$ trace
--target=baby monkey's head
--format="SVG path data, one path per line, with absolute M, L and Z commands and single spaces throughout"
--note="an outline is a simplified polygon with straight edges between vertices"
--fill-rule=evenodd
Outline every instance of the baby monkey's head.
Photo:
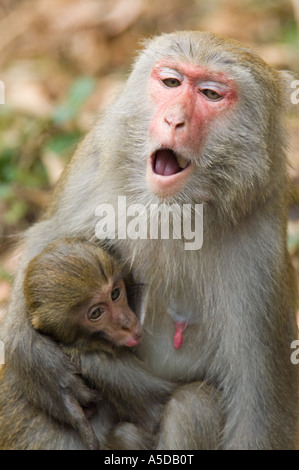
M 65 344 L 70 344 L 79 340 L 87 341 L 101 339 L 107 340 L 117 346 L 136 346 L 141 338 L 141 326 L 139 320 L 128 305 L 127 295 L 123 269 L 115 256 L 97 246 L 77 238 L 57 240 L 49 245 L 29 263 L 25 274 L 24 285 L 24 292 L 30 320 L 34 328 Z

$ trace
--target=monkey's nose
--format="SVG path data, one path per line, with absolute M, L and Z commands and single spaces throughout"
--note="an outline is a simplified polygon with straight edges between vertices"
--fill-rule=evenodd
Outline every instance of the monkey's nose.
M 164 117 L 164 122 L 171 128 L 176 130 L 185 126 L 186 122 L 186 109 L 180 104 L 175 104 L 169 109 L 165 112 Z
M 183 127 L 184 127 L 185 123 L 185 119 L 177 117 L 178 118 L 174 117 L 165 116 L 164 119 L 165 122 L 171 127 L 175 129 L 177 129 Z

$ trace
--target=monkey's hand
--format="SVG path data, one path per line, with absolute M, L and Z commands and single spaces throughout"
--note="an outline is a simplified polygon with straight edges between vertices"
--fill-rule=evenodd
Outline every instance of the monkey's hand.
M 88 419 L 86 413 L 82 409 L 78 402 L 74 398 L 68 394 L 65 394 L 64 398 L 65 402 L 65 407 L 68 412 L 74 428 L 78 431 L 83 442 L 88 450 L 100 450 L 99 442 L 95 433 Z

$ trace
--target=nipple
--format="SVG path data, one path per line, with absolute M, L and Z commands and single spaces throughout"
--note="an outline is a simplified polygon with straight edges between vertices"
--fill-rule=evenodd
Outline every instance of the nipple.
M 183 341 L 183 335 L 184 331 L 186 328 L 186 322 L 175 322 L 175 326 L 174 343 L 174 348 L 176 349 L 180 349 L 182 345 Z

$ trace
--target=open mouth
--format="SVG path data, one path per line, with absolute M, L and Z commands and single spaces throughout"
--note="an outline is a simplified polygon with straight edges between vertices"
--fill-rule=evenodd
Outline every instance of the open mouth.
M 194 164 L 169 148 L 160 148 L 151 155 L 148 161 L 147 172 L 147 178 L 149 186 L 152 192 L 160 197 L 167 197 L 172 196 L 182 189 L 190 176 L 194 170 Z
M 159 149 L 153 154 L 152 159 L 152 168 L 154 173 L 158 175 L 165 176 L 171 176 L 184 170 L 190 165 L 190 161 L 187 160 L 170 149 Z

